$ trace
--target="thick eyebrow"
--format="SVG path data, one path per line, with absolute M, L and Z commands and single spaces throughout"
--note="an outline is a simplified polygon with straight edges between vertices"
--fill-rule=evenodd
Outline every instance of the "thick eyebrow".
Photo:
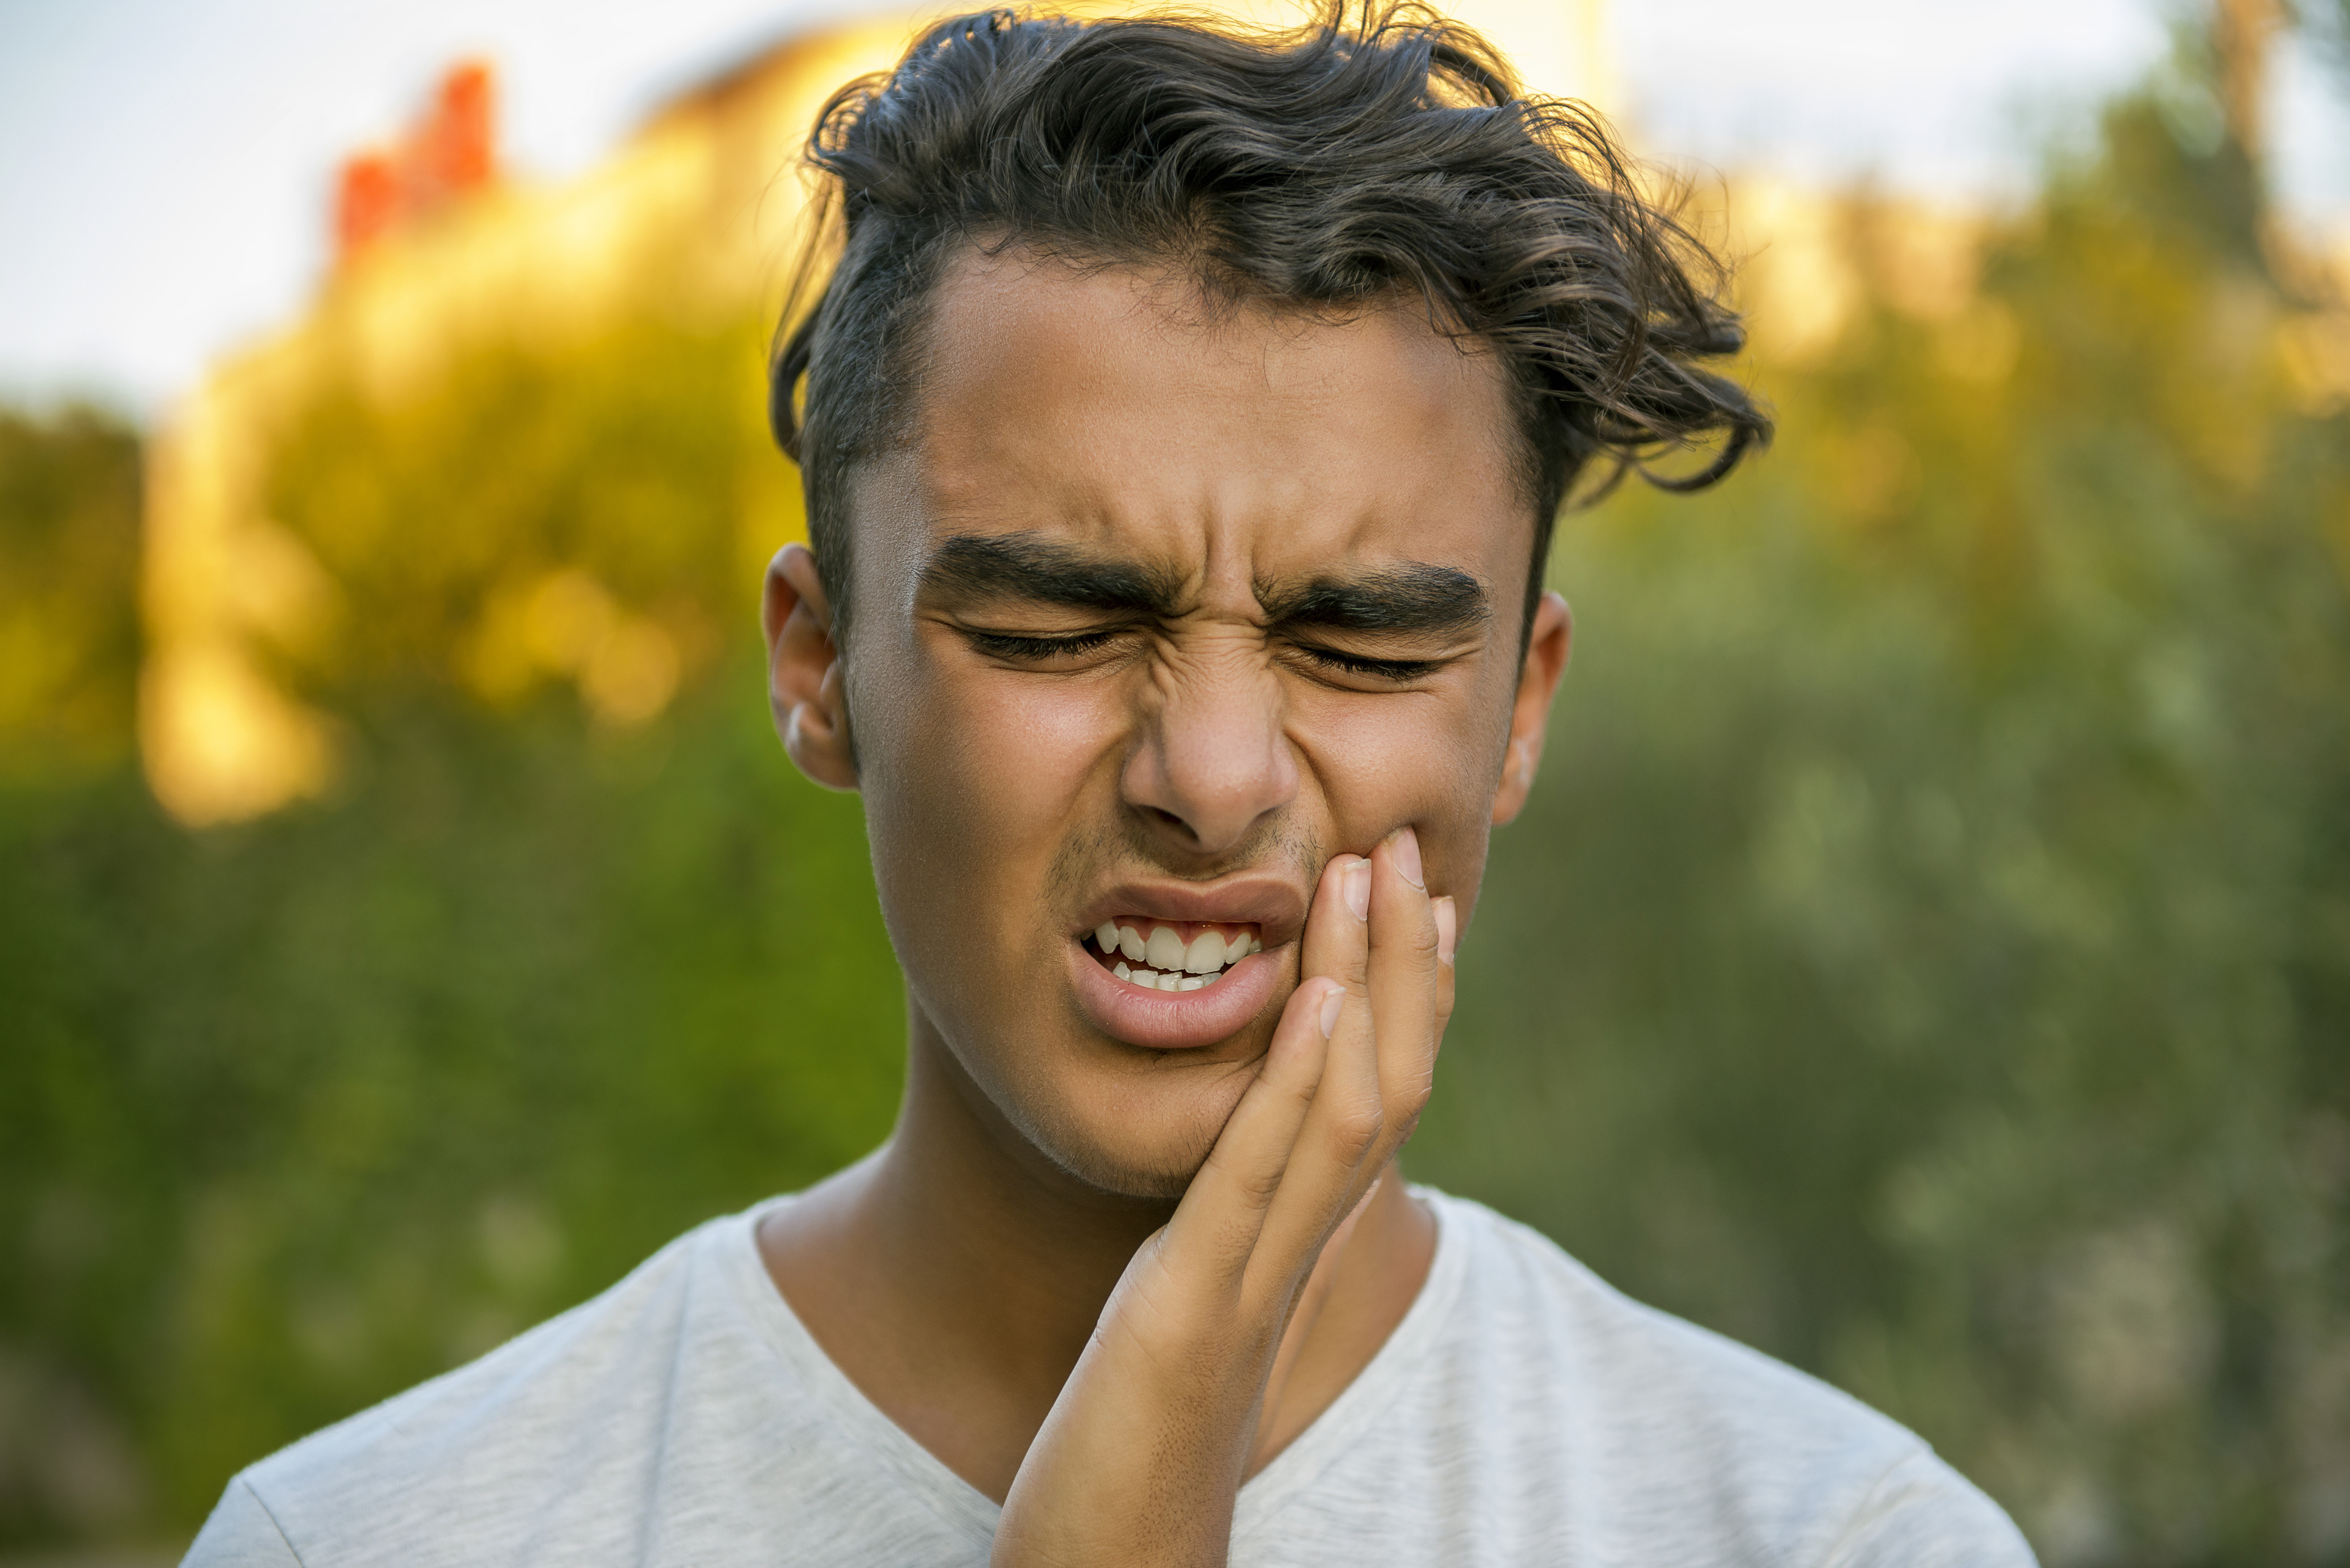
M 1340 577 L 1320 577 L 1292 587 L 1260 584 L 1256 593 L 1272 623 L 1286 628 L 1309 627 L 1341 631 L 1457 635 L 1480 628 L 1492 618 L 1487 594 L 1477 579 L 1454 568 L 1413 561 L 1367 573 Z
M 1100 557 L 1033 533 L 950 536 L 932 552 L 921 570 L 920 591 L 976 599 L 1020 600 L 1082 609 L 1139 612 L 1164 618 L 1180 614 L 1183 585 L 1180 574 L 1128 560 Z M 1478 580 L 1454 568 L 1415 561 L 1351 576 L 1317 577 L 1294 586 L 1259 582 L 1255 591 L 1270 625 L 1345 631 L 1456 635 L 1482 627 L 1492 617 L 1487 595 Z
M 1164 570 L 1128 561 L 1103 558 L 1033 534 L 1023 533 L 994 536 L 954 535 L 933 550 L 921 571 L 920 590 L 983 599 L 1014 599 L 1093 610 L 1139 611 L 1164 618 L 1177 613 L 1180 579 Z

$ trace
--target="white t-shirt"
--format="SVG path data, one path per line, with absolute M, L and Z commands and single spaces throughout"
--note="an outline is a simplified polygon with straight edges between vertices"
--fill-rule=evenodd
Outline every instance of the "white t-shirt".
M 1761 1564 L 2029 1567 L 2031 1552 L 2004 1514 L 1902 1428 L 1772 1359 L 1620 1296 L 1543 1237 L 1474 1203 L 1419 1189 L 1440 1227 L 1430 1278 L 1388 1341 L 1325 1414 L 1238 1493 L 1230 1562 L 1294 1568 L 1540 1563 L 1636 1568 Z M 764 1207 L 699 1227 L 604 1293 L 481 1358 L 260 1461 L 234 1480 L 186 1560 L 195 1565 L 691 1564 L 696 1567 L 983 1565 L 1000 1511 L 897 1428 L 828 1360 L 769 1281 L 753 1237 Z

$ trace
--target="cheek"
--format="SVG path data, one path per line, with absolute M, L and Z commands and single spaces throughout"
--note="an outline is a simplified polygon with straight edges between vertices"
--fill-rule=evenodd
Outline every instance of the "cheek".
M 1038 929 L 1052 868 L 1083 801 L 1105 775 L 1112 777 L 1122 730 L 1118 702 L 1098 682 L 1007 677 L 1001 671 L 962 669 L 941 659 L 914 663 L 878 716 L 867 752 L 867 808 L 884 907 L 893 934 L 908 959 L 961 970 L 968 959 L 993 967 L 1023 961 L 1030 947 L 1060 941 L 1066 933 Z
M 909 750 L 927 774 L 928 809 L 952 821 L 962 848 L 982 860 L 1018 854 L 1024 846 L 1050 848 L 1066 829 L 1073 812 L 1118 751 L 1124 731 L 1120 701 L 1103 683 L 988 673 L 982 679 L 932 682 L 932 700 L 916 710 Z
M 1318 776 L 1336 836 L 1332 848 L 1364 853 L 1399 826 L 1413 824 L 1431 869 L 1452 882 L 1455 870 L 1482 866 L 1495 770 L 1492 757 L 1496 732 L 1480 703 L 1467 704 L 1430 697 L 1328 697 L 1300 716 L 1292 732 Z

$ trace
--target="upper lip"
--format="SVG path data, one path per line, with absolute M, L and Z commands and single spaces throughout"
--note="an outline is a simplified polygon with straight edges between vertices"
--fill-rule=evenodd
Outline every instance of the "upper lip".
M 1208 884 L 1165 880 L 1128 881 L 1105 888 L 1084 907 L 1082 932 L 1089 932 L 1106 920 L 1137 917 L 1173 922 L 1256 924 L 1263 946 L 1274 947 L 1292 939 L 1304 926 L 1307 900 L 1291 881 L 1268 874 L 1234 876 Z

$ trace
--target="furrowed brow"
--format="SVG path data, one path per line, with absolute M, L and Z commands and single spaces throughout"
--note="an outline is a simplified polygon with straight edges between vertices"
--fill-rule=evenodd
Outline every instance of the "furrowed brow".
M 1270 621 L 1284 627 L 1312 627 L 1342 631 L 1459 635 L 1480 628 L 1492 618 L 1487 594 L 1476 579 L 1454 568 L 1419 563 L 1405 564 L 1354 576 L 1316 578 L 1293 587 L 1260 584 L 1259 597 Z
M 1034 534 L 1021 533 L 1003 535 L 952 535 L 930 556 L 921 572 L 920 591 L 979 599 L 1020 600 L 1083 609 L 1142 611 L 1159 616 L 1172 615 L 1180 586 L 1163 571 L 1134 562 L 1099 557 Z

